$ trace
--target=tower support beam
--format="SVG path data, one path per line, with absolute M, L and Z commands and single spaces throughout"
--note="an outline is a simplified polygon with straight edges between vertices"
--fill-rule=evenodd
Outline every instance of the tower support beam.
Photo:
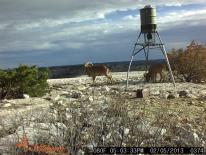
M 158 32 L 156 31 L 154 32 L 149 34 L 149 38 L 148 39 L 148 34 L 140 32 L 138 36 L 137 40 L 134 46 L 134 49 L 133 49 L 131 58 L 128 69 L 127 73 L 127 77 L 126 88 L 127 90 L 129 83 L 129 74 L 131 67 L 134 56 L 143 50 L 144 52 L 146 63 L 146 72 L 148 69 L 148 62 L 149 52 L 150 48 L 156 47 L 160 48 L 161 51 L 164 56 L 165 60 L 166 60 L 167 66 L 169 70 L 170 76 L 172 80 L 174 87 L 176 87 L 176 86 L 173 74 L 171 68 L 166 52 L 164 45 L 162 41 Z M 140 40 L 142 33 L 143 35 L 143 42 L 138 41 Z M 159 41 L 157 42 L 155 38 L 156 34 L 158 37 Z M 153 36 L 153 38 L 150 37 Z M 147 51 L 146 49 L 147 46 Z M 137 50 L 138 49 L 140 50 Z

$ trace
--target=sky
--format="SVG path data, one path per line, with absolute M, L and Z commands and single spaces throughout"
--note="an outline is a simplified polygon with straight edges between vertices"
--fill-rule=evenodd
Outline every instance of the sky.
M 132 50 L 140 30 L 140 21 L 139 10 L 146 5 L 151 5 L 157 8 L 157 29 L 165 45 L 167 52 L 173 48 L 185 48 L 193 39 L 200 43 L 206 43 L 206 0 L 154 0 L 86 0 L 0 0 L 0 69 L 17 67 L 21 64 L 25 64 L 41 66 L 56 66 L 82 64 L 88 61 L 99 63 L 104 62 L 129 61 L 131 56 Z M 161 51 L 152 51 L 150 55 L 150 59 L 155 59 L 162 58 Z M 135 60 L 144 59 L 141 53 L 135 56 Z

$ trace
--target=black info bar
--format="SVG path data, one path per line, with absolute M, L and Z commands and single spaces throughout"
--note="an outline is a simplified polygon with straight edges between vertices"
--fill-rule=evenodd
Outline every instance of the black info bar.
M 204 147 L 94 147 L 93 152 L 93 154 L 204 154 L 206 153 Z

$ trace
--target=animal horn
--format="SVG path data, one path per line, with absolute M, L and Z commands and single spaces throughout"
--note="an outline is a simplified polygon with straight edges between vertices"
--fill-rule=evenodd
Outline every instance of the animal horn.
M 84 66 L 85 66 L 85 67 L 89 65 L 89 62 L 86 62 Z
M 86 67 L 91 66 L 93 66 L 92 62 L 87 62 L 87 64 L 86 62 L 84 66 Z

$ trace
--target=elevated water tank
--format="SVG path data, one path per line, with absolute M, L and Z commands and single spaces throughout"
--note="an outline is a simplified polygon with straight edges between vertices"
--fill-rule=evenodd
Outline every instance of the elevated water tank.
M 150 33 L 155 32 L 157 27 L 156 18 L 156 9 L 149 5 L 145 6 L 144 8 L 140 9 L 140 13 L 141 25 L 141 32 L 146 33 Z

